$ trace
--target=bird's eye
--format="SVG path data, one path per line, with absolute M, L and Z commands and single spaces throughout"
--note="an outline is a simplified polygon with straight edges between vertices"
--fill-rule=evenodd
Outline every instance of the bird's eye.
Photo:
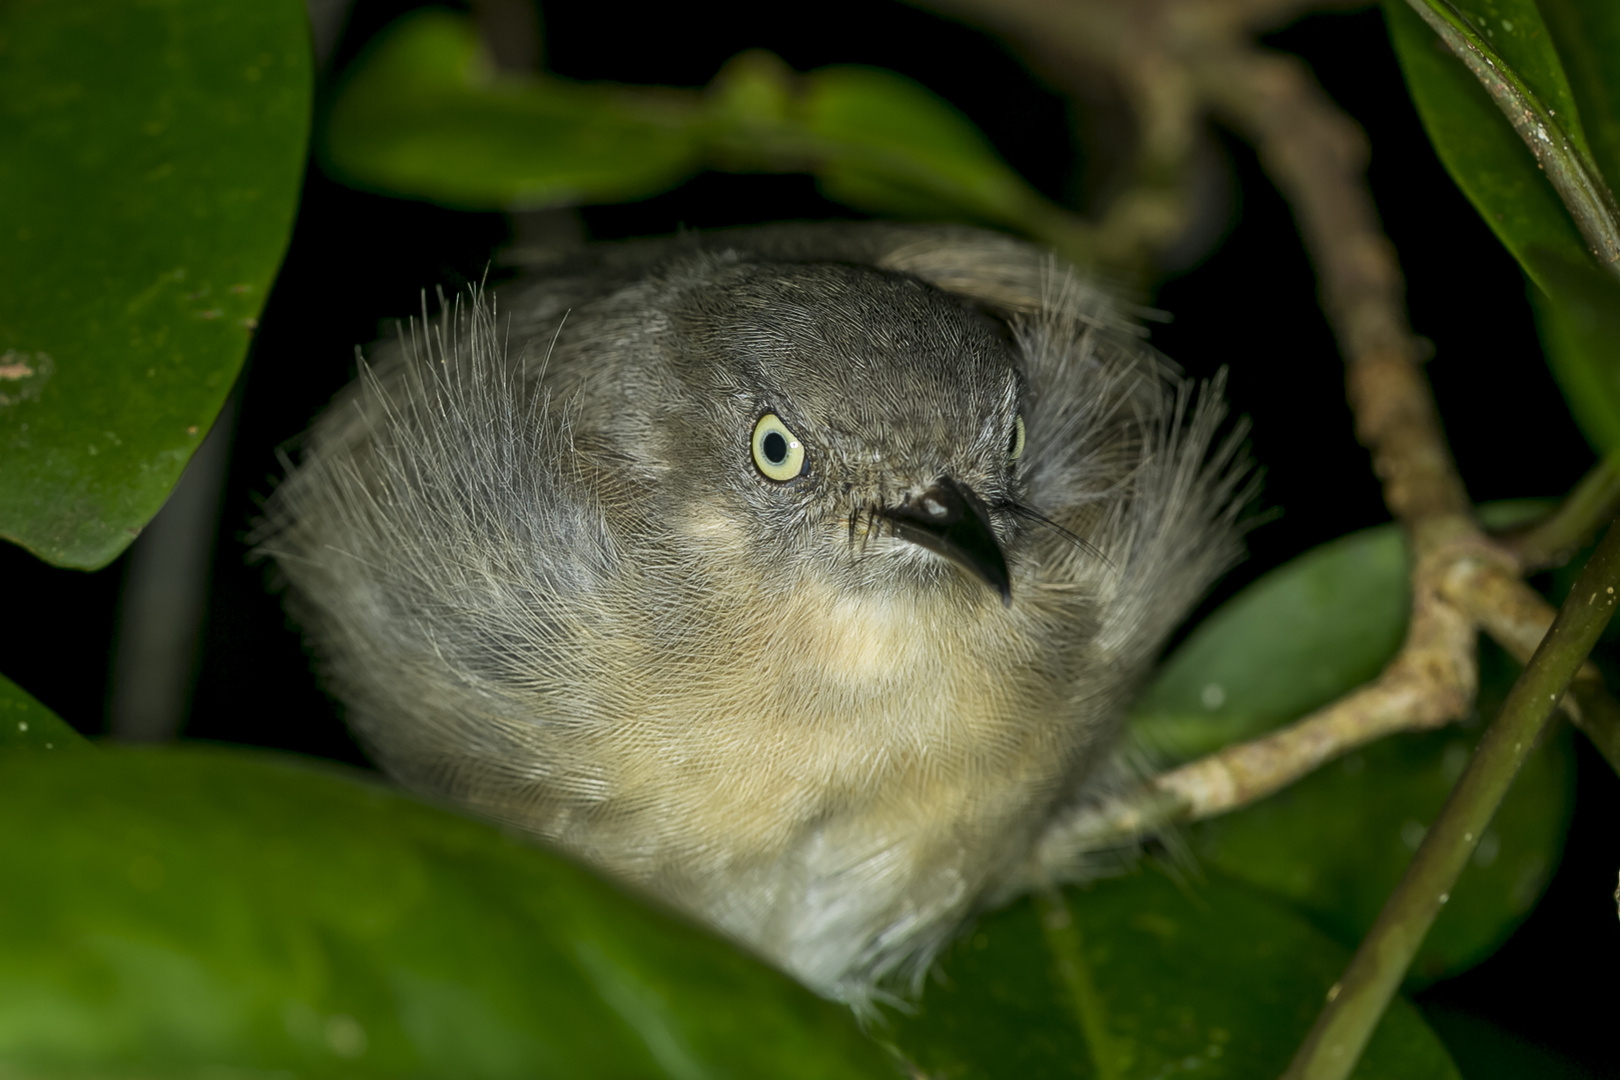
M 764 476 L 773 481 L 785 482 L 802 475 L 805 469 L 805 451 L 799 440 L 775 413 L 766 413 L 756 422 L 752 437 L 752 454 L 755 465 Z
M 1009 460 L 1015 461 L 1020 458 L 1024 451 L 1026 440 L 1026 431 L 1024 419 L 1021 414 L 1016 416 L 1012 434 L 1010 440 L 1008 451 Z

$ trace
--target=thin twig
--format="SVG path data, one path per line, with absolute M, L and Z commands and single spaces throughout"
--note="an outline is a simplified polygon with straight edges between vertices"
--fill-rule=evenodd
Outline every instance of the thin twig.
M 1514 685 L 1495 722 L 1490 726 L 1407 870 L 1340 980 L 1329 992 L 1327 1003 L 1283 1080 L 1341 1080 L 1349 1076 L 1434 921 L 1517 774 L 1614 611 L 1620 579 L 1620 528 L 1611 528 L 1585 568 L 1542 643 Z
M 1457 660 L 1472 657 L 1473 623 L 1448 604 L 1426 603 L 1416 615 L 1407 642 L 1390 666 L 1372 683 L 1260 739 L 1231 746 L 1156 777 L 1137 790 L 1079 809 L 1070 820 L 1048 831 L 1039 854 L 1042 866 L 1061 866 L 1073 852 L 1118 845 L 1164 827 L 1206 819 L 1246 806 L 1291 784 L 1327 762 L 1358 747 L 1397 732 L 1432 729 L 1462 716 L 1474 697 L 1474 664 Z
M 1620 453 L 1611 453 L 1603 458 L 1584 476 L 1550 515 L 1530 525 L 1496 536 L 1497 542 L 1510 552 L 1526 573 L 1562 565 L 1578 550 L 1592 540 L 1599 528 L 1620 513 Z

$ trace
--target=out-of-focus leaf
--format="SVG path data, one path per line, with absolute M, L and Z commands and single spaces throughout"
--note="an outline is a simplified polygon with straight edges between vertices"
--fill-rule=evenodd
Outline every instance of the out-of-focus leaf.
M 1545 289 L 1533 286 L 1528 290 L 1544 352 L 1575 418 L 1592 444 L 1599 449 L 1620 448 L 1620 287 L 1588 258 L 1570 256 L 1539 245 L 1530 245 L 1524 256 L 1524 264 L 1531 268 L 1533 281 L 1546 283 Z
M 0 1034 L 0 1062 L 31 1075 L 229 1075 L 516 1077 L 870 1077 L 895 1075 L 885 1052 L 857 1030 L 847 1012 L 717 939 L 637 902 L 578 867 L 491 828 L 408 800 L 356 776 L 284 760 L 219 750 L 135 750 L 104 747 L 97 754 L 0 756 Z
M 1208 617 L 1163 666 L 1133 707 L 1132 729 L 1152 753 L 1175 760 L 1187 760 L 1292 721 L 1375 677 L 1397 650 L 1404 634 L 1409 607 L 1406 556 L 1402 537 L 1393 526 L 1353 534 L 1313 550 L 1261 578 Z
M 1449 173 L 1542 294 L 1536 298 L 1544 346 L 1551 367 L 1584 434 L 1602 451 L 1620 446 L 1620 338 L 1586 331 L 1593 300 L 1565 294 L 1569 275 L 1549 274 L 1549 267 L 1589 268 L 1589 286 L 1599 311 L 1620 309 L 1620 282 L 1596 264 L 1568 212 L 1526 146 L 1475 77 L 1441 45 L 1433 32 L 1400 0 L 1385 0 L 1384 8 L 1395 49 L 1424 126 Z M 1527 0 L 1514 0 L 1515 13 L 1505 17 L 1512 30 L 1501 29 L 1502 16 L 1482 17 L 1478 29 L 1500 35 L 1494 39 L 1527 65 L 1527 86 L 1555 100 L 1577 101 L 1580 117 L 1569 116 L 1573 132 L 1593 131 L 1594 160 L 1601 160 L 1619 137 L 1613 130 L 1612 97 L 1603 101 L 1578 92 L 1592 80 L 1569 84 L 1547 43 L 1555 40 Z
M 1038 236 L 1043 231 L 1039 221 L 1054 210 L 999 158 L 988 141 L 966 118 L 918 84 L 885 70 L 857 67 L 831 67 L 809 75 L 803 101 L 803 121 L 810 135 L 824 141 L 829 150 L 817 172 L 824 190 L 832 198 L 863 210 L 921 218 L 961 218 L 1013 227 Z
M 1280 1075 L 1320 1008 L 1326 990 L 1342 972 L 1349 954 L 1285 906 L 1218 877 L 1178 887 L 1154 871 L 1065 891 L 1059 900 L 1026 899 L 984 918 L 946 954 L 939 979 L 927 985 L 915 1014 L 892 1017 L 890 1037 L 924 1074 L 962 1080 L 996 1077 L 1132 1080 L 1180 1075 L 1247 1080 Z M 1354 1076 L 1390 1080 L 1458 1076 L 1444 1048 L 1410 1004 L 1398 998 L 1384 1018 Z
M 469 208 L 535 207 L 632 200 L 665 190 L 699 170 L 696 95 L 495 75 L 484 57 L 472 22 L 451 12 L 431 10 L 403 19 L 379 36 L 351 70 L 326 121 L 322 141 L 326 166 L 341 179 L 363 186 Z
M 290 235 L 304 169 L 312 80 L 306 16 L 299 0 L 226 3 L 220 0 L 84 1 L 16 0 L 0 6 L 0 300 L 0 534 L 58 565 L 93 568 L 112 560 L 159 508 L 229 392 Z
M 74 750 L 90 746 L 88 742 L 44 705 L 6 677 L 0 675 L 0 752 L 19 749 L 50 751 Z
M 1395 654 L 1406 628 L 1409 590 L 1404 546 L 1397 528 L 1388 526 L 1345 537 L 1300 557 L 1262 578 L 1219 609 L 1171 656 L 1138 705 L 1131 725 L 1150 750 L 1180 761 L 1294 721 L 1372 679 Z M 1480 731 L 1478 727 L 1400 736 L 1374 744 L 1241 811 L 1200 824 L 1191 831 L 1194 849 L 1206 864 L 1285 899 L 1349 947 L 1369 928 L 1467 760 Z M 1490 953 L 1530 911 L 1556 866 L 1571 806 L 1571 751 L 1567 735 L 1559 735 L 1532 757 L 1412 968 L 1413 985 L 1456 973 Z M 1500 653 L 1488 648 L 1479 708 L 1490 716 L 1518 673 Z M 1484 506 L 1481 517 L 1491 526 L 1511 525 L 1540 513 L 1547 504 L 1529 500 Z
M 743 172 L 808 172 L 817 176 L 829 196 L 870 212 L 909 217 L 962 219 L 1011 227 L 1047 240 L 1076 257 L 1090 234 L 1083 223 L 1042 197 L 1000 159 L 986 138 L 960 113 L 916 83 L 890 72 L 862 67 L 832 67 L 798 76 L 772 55 L 754 50 L 732 59 L 706 91 L 496 75 L 482 58 L 476 34 L 468 20 L 442 11 L 403 18 L 358 61 L 338 94 L 321 140 L 323 160 L 336 177 L 357 186 L 472 208 L 578 204 L 633 200 L 659 193 L 703 169 Z

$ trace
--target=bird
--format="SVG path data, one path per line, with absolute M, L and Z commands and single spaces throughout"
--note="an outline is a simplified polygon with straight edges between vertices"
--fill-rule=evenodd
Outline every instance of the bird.
M 1250 473 L 1241 426 L 1227 423 L 1221 377 L 1199 385 L 1146 344 L 1137 308 L 1037 244 L 973 227 L 865 222 L 755 226 L 595 245 L 566 257 L 531 260 L 511 281 L 448 301 L 377 346 L 304 437 L 299 458 L 268 500 L 260 551 L 273 559 L 324 680 L 368 754 L 403 787 L 525 832 L 717 930 L 826 996 L 860 1006 L 891 985 L 918 985 L 943 948 L 985 907 L 1074 870 L 1041 840 L 1126 773 L 1125 709 L 1169 635 L 1242 551 L 1240 519 Z

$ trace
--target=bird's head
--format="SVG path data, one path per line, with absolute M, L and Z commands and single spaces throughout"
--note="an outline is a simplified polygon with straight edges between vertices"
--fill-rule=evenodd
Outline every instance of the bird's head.
M 740 264 L 722 268 L 672 302 L 659 344 L 668 381 L 631 390 L 648 405 L 630 438 L 640 441 L 658 524 L 705 536 L 707 545 L 733 546 L 758 568 L 816 565 L 849 588 L 962 587 L 964 580 L 978 598 L 1010 602 L 1009 548 L 1018 530 L 1019 460 L 1026 442 L 1023 375 L 1005 327 L 944 292 L 906 276 L 838 264 Z

